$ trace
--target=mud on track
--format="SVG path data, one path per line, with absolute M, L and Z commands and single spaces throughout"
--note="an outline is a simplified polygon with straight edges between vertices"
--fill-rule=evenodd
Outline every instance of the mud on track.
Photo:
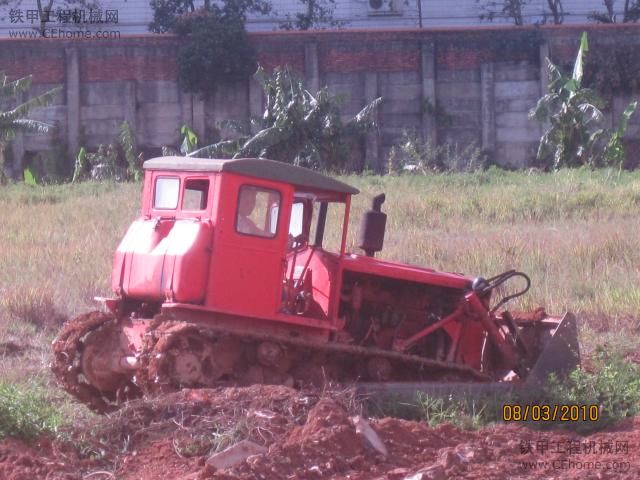
M 0 442 L 0 479 L 13 480 L 43 479 L 47 480 L 110 479 L 128 480 L 285 479 L 347 478 L 354 479 L 454 478 L 463 479 L 554 478 L 640 479 L 640 419 L 631 420 L 610 430 L 584 437 L 567 432 L 533 430 L 519 426 L 501 425 L 474 431 L 464 431 L 447 424 L 432 429 L 423 423 L 390 418 L 371 420 L 371 425 L 390 451 L 387 458 L 365 446 L 349 418 L 360 412 L 351 392 L 296 391 L 282 386 L 253 386 L 249 387 L 206 390 L 188 390 L 160 397 L 150 402 L 134 402 L 117 412 L 70 432 L 70 442 L 40 439 L 29 446 L 12 438 Z M 250 457 L 248 461 L 226 471 L 215 471 L 204 464 L 213 449 L 221 449 L 245 438 L 268 447 L 268 454 Z M 593 446 L 593 452 L 575 451 L 578 446 Z M 526 467 L 542 461 L 539 468 Z

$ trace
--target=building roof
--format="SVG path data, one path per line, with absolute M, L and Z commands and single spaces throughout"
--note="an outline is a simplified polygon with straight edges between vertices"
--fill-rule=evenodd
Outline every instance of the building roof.
M 251 158 L 239 159 L 214 159 L 172 156 L 154 158 L 144 162 L 144 170 L 165 170 L 211 172 L 227 172 L 286 183 L 301 187 L 351 194 L 358 194 L 359 190 L 347 184 L 309 169 L 271 160 Z

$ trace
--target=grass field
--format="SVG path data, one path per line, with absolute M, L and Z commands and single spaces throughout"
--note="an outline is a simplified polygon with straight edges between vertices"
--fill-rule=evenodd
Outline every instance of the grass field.
M 552 314 L 570 309 L 579 315 L 582 350 L 588 354 L 599 345 L 606 345 L 624 355 L 636 350 L 640 339 L 640 172 L 572 170 L 554 173 L 489 171 L 479 173 L 424 176 L 351 176 L 341 178 L 362 190 L 355 199 L 350 228 L 350 247 L 353 251 L 360 217 L 374 195 L 384 191 L 388 197 L 383 209 L 388 215 L 385 249 L 380 257 L 418 265 L 488 277 L 514 267 L 527 273 L 532 278 L 531 292 L 514 303 L 516 309 L 527 309 L 543 306 Z M 66 398 L 54 389 L 47 368 L 50 342 L 63 319 L 95 307 L 92 297 L 109 294 L 111 257 L 122 235 L 139 210 L 140 184 L 85 183 L 78 185 L 35 187 L 12 185 L 0 189 L 0 345 L 12 343 L 29 347 L 28 356 L 14 356 L 0 350 L 0 383 L 34 382 L 52 387 L 50 394 L 58 401 Z

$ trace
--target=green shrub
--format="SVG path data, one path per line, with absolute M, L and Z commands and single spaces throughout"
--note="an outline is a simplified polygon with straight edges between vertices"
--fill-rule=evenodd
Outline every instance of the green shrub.
M 502 405 L 510 402 L 506 398 L 511 398 L 511 394 L 503 392 L 494 394 L 486 394 L 479 396 L 471 394 L 445 395 L 433 395 L 422 392 L 418 392 L 413 400 L 403 400 L 396 398 L 388 398 L 382 401 L 371 399 L 366 404 L 369 415 L 383 417 L 388 416 L 417 421 L 423 421 L 432 427 L 447 422 L 465 429 L 475 429 L 500 420 Z
M 430 426 L 435 426 L 444 422 L 448 422 L 463 428 L 474 429 L 499 420 L 498 416 L 500 410 L 500 406 L 495 398 L 489 397 L 474 398 L 470 396 L 459 399 L 435 397 L 422 393 L 417 394 L 417 405 L 419 413 L 419 418 L 424 421 Z
M 35 383 L 23 384 L 22 385 L 0 382 L 0 439 L 9 436 L 28 440 L 47 433 L 56 433 L 62 422 L 62 415 L 46 396 L 42 387 Z
M 545 392 L 547 403 L 551 402 L 560 405 L 598 405 L 600 409 L 600 420 L 596 422 L 586 422 L 577 424 L 576 430 L 583 431 L 595 430 L 640 413 L 640 366 L 626 360 L 618 353 L 613 353 L 599 349 L 594 356 L 594 371 L 588 371 L 579 368 L 573 371 L 566 381 L 562 382 L 552 377 Z

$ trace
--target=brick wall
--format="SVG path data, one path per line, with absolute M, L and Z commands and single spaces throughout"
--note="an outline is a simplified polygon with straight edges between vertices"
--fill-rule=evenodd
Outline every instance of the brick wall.
M 261 64 L 268 70 L 285 63 L 306 76 L 311 89 L 326 85 L 344 98 L 343 113 L 355 114 L 365 103 L 380 95 L 384 98 L 379 119 L 380 128 L 365 140 L 366 165 L 382 169 L 389 151 L 407 128 L 434 142 L 456 144 L 461 148 L 474 143 L 500 164 L 521 167 L 531 164 L 541 127 L 527 120 L 527 112 L 546 88 L 546 73 L 541 61 L 547 54 L 557 61 L 570 62 L 575 55 L 581 30 L 588 28 L 592 39 L 611 43 L 640 44 L 640 26 L 622 26 L 491 28 L 438 30 L 277 32 L 251 34 Z M 252 81 L 222 87 L 208 100 L 180 92 L 176 66 L 177 38 L 168 36 L 133 36 L 115 40 L 0 40 L 0 66 L 12 79 L 32 73 L 38 92 L 57 84 L 65 86 L 55 103 L 34 113 L 37 118 L 58 123 L 65 137 L 71 159 L 81 144 L 91 147 L 114 140 L 121 122 L 126 120 L 135 127 L 138 144 L 150 150 L 179 142 L 178 128 L 186 122 L 201 135 L 216 136 L 216 123 L 225 119 L 244 120 L 261 112 L 263 99 L 259 86 Z M 18 138 L 12 145 L 17 169 L 25 152 L 52 149 L 52 137 L 27 135 Z M 638 96 L 629 92 L 611 99 L 610 116 L 617 117 L 627 100 Z M 631 144 L 640 140 L 640 114 L 630 124 Z

